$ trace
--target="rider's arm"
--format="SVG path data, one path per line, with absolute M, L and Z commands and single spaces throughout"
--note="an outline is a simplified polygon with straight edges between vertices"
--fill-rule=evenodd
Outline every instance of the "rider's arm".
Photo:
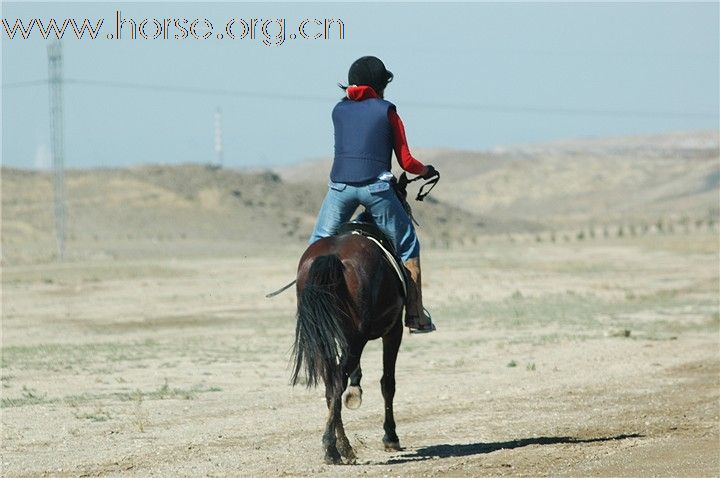
M 394 149 L 396 157 L 400 165 L 404 170 L 417 175 L 423 175 L 426 171 L 426 167 L 412 156 L 410 152 L 402 121 L 394 108 L 388 109 L 388 116 L 394 135 Z

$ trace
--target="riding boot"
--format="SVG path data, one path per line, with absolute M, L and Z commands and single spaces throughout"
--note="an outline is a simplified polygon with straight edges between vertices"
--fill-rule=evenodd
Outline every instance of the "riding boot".
M 436 330 L 430 316 L 423 306 L 422 298 L 420 261 L 419 257 L 408 259 L 404 264 L 408 273 L 408 282 L 406 306 L 405 325 L 410 328 L 410 333 L 426 333 Z

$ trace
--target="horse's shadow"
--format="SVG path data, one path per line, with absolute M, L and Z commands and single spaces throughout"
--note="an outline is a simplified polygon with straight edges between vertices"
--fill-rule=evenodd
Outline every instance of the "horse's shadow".
M 576 444 L 581 444 L 621 440 L 631 438 L 643 438 L 642 434 L 623 434 L 618 436 L 584 439 L 566 436 L 552 437 L 536 437 L 503 442 L 459 444 L 440 444 L 416 449 L 413 453 L 406 453 L 386 461 L 381 464 L 400 464 L 410 462 L 441 458 L 459 457 L 486 454 L 505 449 L 513 449 L 533 445 Z

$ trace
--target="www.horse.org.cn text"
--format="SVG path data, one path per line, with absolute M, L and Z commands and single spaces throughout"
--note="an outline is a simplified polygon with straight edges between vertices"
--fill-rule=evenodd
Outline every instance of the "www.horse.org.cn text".
M 96 19 L 54 18 L 9 19 L 3 18 L 2 23 L 5 38 L 9 40 L 25 40 L 35 37 L 47 40 L 56 39 L 73 38 L 79 40 L 207 40 L 243 40 L 256 41 L 267 46 L 280 46 L 289 40 L 343 40 L 345 36 L 345 25 L 342 19 L 330 19 L 304 18 L 293 21 L 285 18 L 266 19 L 262 18 L 231 18 L 217 24 L 206 18 L 149 18 L 137 19 L 125 17 L 117 10 L 112 21 L 108 22 L 103 18 Z

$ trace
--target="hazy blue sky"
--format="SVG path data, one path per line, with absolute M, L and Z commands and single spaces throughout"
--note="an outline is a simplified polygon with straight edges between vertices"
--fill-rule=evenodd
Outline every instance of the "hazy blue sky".
M 330 111 L 341 94 L 335 83 L 345 81 L 348 67 L 357 57 L 371 53 L 383 59 L 396 78 L 386 92 L 405 122 L 411 147 L 439 147 L 475 149 L 564 138 L 653 133 L 674 130 L 718 128 L 719 12 L 717 3 L 570 4 L 566 3 L 459 4 L 303 3 L 277 4 L 207 3 L 107 3 L 3 4 L 2 18 L 11 24 L 21 19 L 105 18 L 100 40 L 77 40 L 66 33 L 64 44 L 65 75 L 67 79 L 96 81 L 100 84 L 70 83 L 65 85 L 65 156 L 68 167 L 115 166 L 139 163 L 207 162 L 213 160 L 213 114 L 219 105 L 223 112 L 225 161 L 227 166 L 271 166 L 331 155 L 333 141 Z M 114 29 L 116 10 L 138 22 L 146 18 L 210 19 L 216 32 L 223 30 L 228 19 L 285 18 L 289 35 L 303 18 L 341 18 L 345 26 L 344 40 L 287 40 L 283 45 L 267 47 L 258 40 L 135 39 L 109 40 L 105 36 Z M 49 146 L 48 85 L 2 88 L 2 161 L 6 166 L 33 167 L 47 163 Z M 47 79 L 47 41 L 38 37 L 11 40 L 2 32 L 2 85 Z M 119 86 L 131 83 L 163 86 L 159 89 L 136 89 Z M 186 87 L 208 90 L 192 94 L 171 88 Z M 231 92 L 227 95 L 209 94 L 217 89 Z M 257 96 L 240 95 L 240 91 L 255 92 Z

